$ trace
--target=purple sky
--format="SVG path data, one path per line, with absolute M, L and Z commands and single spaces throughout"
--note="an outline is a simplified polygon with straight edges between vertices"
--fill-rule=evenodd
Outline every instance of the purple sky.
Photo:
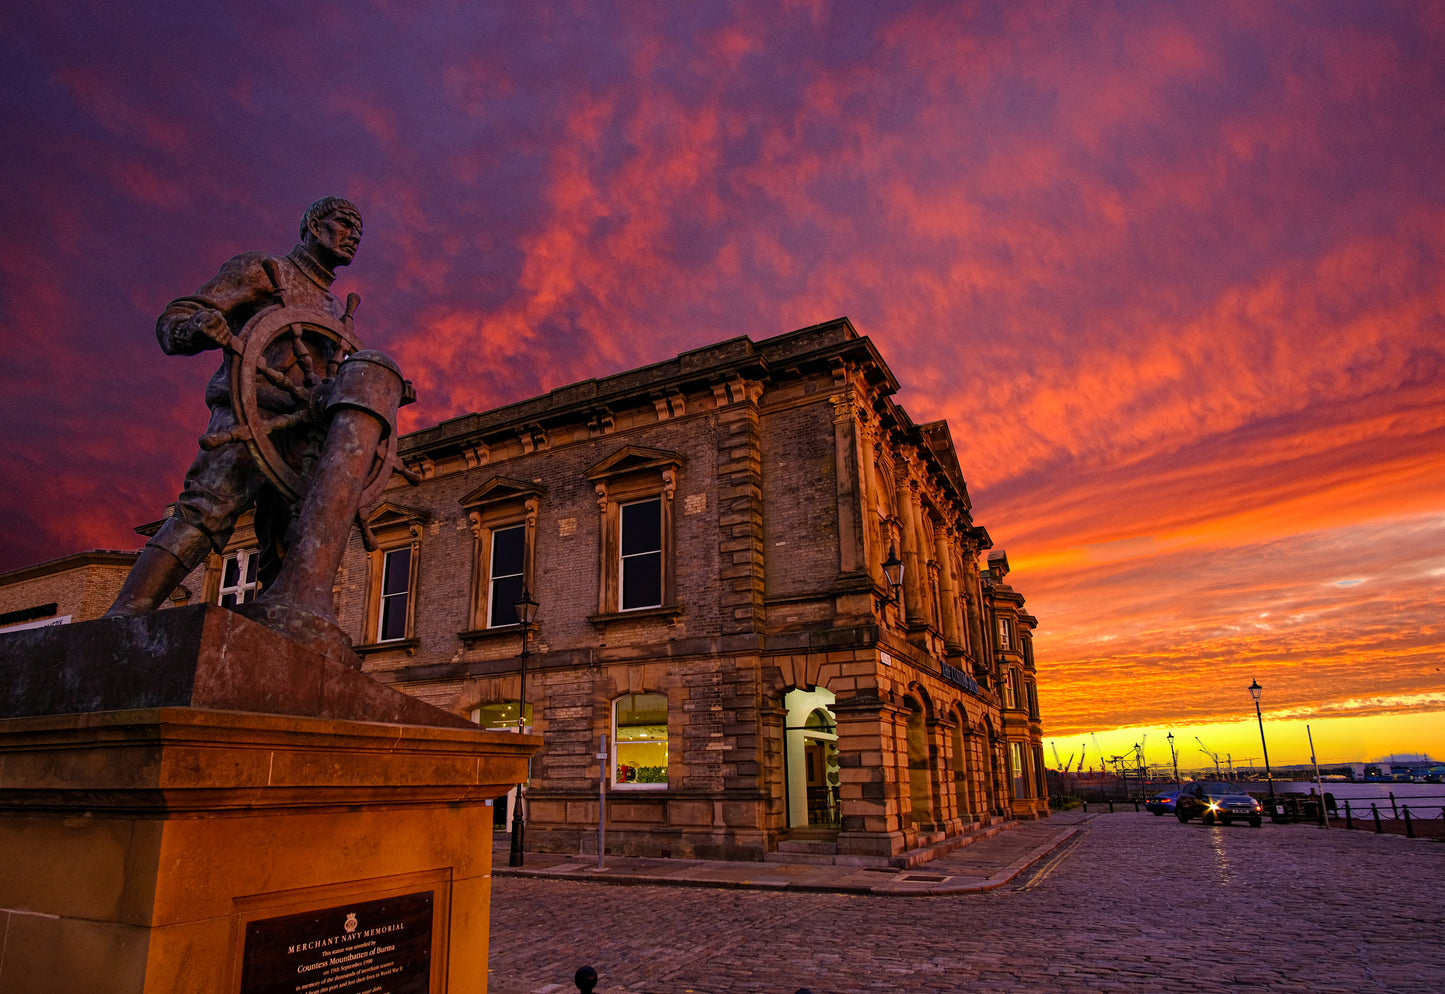
M 136 547 L 132 530 L 172 501 L 206 414 L 199 396 L 215 357 L 164 358 L 152 337 L 155 315 L 241 249 L 287 250 L 304 206 L 325 193 L 350 196 L 366 214 L 365 244 L 338 287 L 363 294 L 357 332 L 399 359 L 421 394 L 403 426 L 411 429 L 742 334 L 760 339 L 845 314 L 877 343 L 904 386 L 899 399 L 919 421 L 948 418 L 981 522 L 1010 554 L 1014 580 L 1039 618 L 1040 691 L 1048 730 L 1068 735 L 1119 724 L 1230 721 L 1250 706 L 1241 689 L 1257 676 L 1282 714 L 1326 718 L 1445 715 L 1441 620 L 1445 566 L 1445 6 L 1410 3 L 602 3 L 30 4 L 0 14 L 0 157 L 7 177 L 0 198 L 0 425 L 0 570 L 92 547 Z

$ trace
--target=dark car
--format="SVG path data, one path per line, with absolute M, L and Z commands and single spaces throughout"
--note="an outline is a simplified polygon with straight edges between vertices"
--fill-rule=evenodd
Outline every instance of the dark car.
M 1176 799 L 1178 791 L 1171 790 L 1157 793 L 1148 798 L 1145 802 L 1146 810 L 1158 816 L 1174 812 L 1176 808 Z
M 1179 792 L 1175 802 L 1175 815 L 1182 824 L 1194 817 L 1199 817 L 1203 823 L 1209 825 L 1219 823 L 1227 825 L 1236 820 L 1245 820 L 1256 828 L 1262 824 L 1263 809 L 1260 802 L 1233 785 L 1215 782 L 1196 782 L 1185 785 Z

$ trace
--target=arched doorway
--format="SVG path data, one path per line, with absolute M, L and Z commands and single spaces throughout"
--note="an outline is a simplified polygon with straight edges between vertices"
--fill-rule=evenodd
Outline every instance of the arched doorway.
M 841 825 L 839 766 L 835 717 L 829 706 L 835 702 L 835 694 L 823 688 L 811 690 L 794 689 L 784 697 L 787 714 L 785 724 L 785 773 L 787 820 L 788 828 L 834 830 Z

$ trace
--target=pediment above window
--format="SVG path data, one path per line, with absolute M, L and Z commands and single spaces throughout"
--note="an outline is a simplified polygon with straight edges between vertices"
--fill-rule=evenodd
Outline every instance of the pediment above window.
M 424 509 L 418 509 L 391 502 L 382 502 L 367 515 L 365 521 L 372 530 L 406 524 L 423 524 L 430 520 L 432 514 Z
M 523 482 L 503 477 L 495 477 L 458 500 L 464 509 L 478 510 L 501 504 L 511 503 L 541 496 L 545 489 L 539 484 Z
M 585 476 L 590 480 L 598 481 L 633 473 L 651 470 L 679 469 L 684 461 L 680 454 L 665 450 L 629 445 L 620 449 L 588 470 Z

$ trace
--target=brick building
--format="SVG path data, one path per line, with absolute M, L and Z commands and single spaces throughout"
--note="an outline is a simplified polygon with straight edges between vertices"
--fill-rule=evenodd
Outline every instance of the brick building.
M 40 626 L 91 620 L 100 616 L 115 599 L 126 576 L 138 557 L 136 552 L 126 551 L 92 550 L 5 572 L 0 574 L 0 632 Z
M 540 605 L 528 648 L 527 725 L 547 742 L 534 761 L 527 813 L 529 846 L 577 852 L 596 825 L 598 776 L 608 774 L 608 847 L 617 852 L 756 859 L 783 846 L 885 858 L 962 831 L 973 822 L 1044 813 L 1041 740 L 1031 642 L 1035 622 L 1004 578 L 1008 563 L 997 553 L 983 565 L 990 538 L 975 521 L 947 424 L 916 425 L 890 398 L 899 385 L 871 342 L 841 320 L 755 343 L 739 338 L 615 376 L 578 383 L 509 407 L 461 417 L 405 437 L 401 454 L 423 482 L 390 488 L 370 521 L 378 550 L 352 544 L 338 578 L 338 615 L 373 675 L 444 708 L 501 727 L 515 727 L 522 644 L 513 604 L 525 588 Z M 905 568 L 896 599 L 882 568 L 894 551 Z M 595 758 L 606 735 L 608 760 Z
M 607 778 L 607 849 L 626 854 L 753 859 L 787 849 L 881 861 L 1001 818 L 1047 814 L 1031 637 L 1036 623 L 1005 579 L 1007 561 L 977 524 L 947 424 L 918 425 L 891 399 L 899 384 L 871 342 L 842 319 L 762 341 L 738 338 L 614 376 L 578 383 L 514 405 L 461 417 L 403 437 L 400 452 L 420 484 L 395 480 L 368 519 L 375 549 L 354 538 L 336 579 L 337 615 L 370 674 L 438 706 L 497 728 L 517 728 L 523 638 L 513 605 L 526 590 L 540 607 L 527 647 L 526 727 L 544 738 L 527 790 L 527 847 L 575 852 L 595 845 L 600 775 Z M 186 580 L 186 595 L 230 603 L 255 597 L 253 534 L 241 528 L 226 551 Z M 889 559 L 903 564 L 902 583 L 892 588 L 882 567 Z

